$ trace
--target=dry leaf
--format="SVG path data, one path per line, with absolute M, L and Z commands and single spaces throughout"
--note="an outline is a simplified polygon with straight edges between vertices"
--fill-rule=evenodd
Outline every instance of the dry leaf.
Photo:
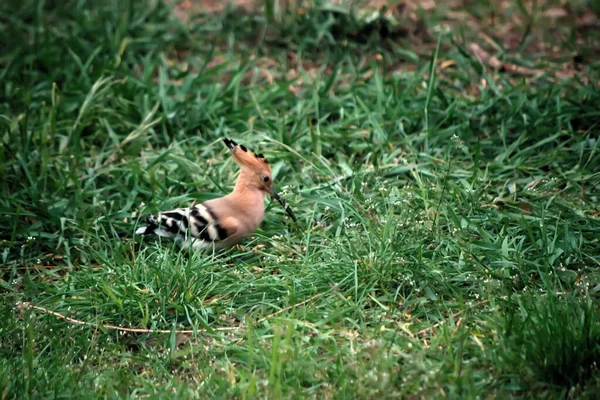
M 551 8 L 547 10 L 542 14 L 546 17 L 555 19 L 560 18 L 566 17 L 568 14 L 566 10 L 562 8 Z

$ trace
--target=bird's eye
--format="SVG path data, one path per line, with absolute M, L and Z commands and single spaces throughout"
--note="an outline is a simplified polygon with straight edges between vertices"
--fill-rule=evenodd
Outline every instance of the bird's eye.
M 269 177 L 268 176 L 264 176 L 263 179 L 263 180 L 265 183 L 269 182 Z

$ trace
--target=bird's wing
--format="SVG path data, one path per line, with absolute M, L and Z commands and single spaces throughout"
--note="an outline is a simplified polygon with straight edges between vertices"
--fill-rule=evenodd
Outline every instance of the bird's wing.
M 148 217 L 147 226 L 138 228 L 135 233 L 139 235 L 146 235 L 153 234 L 174 239 L 183 243 L 185 247 L 191 246 L 195 248 L 201 247 L 204 248 L 213 243 L 217 244 L 225 240 L 235 233 L 232 226 L 227 228 L 222 224 L 218 217 L 208 205 L 202 203 L 186 208 L 180 208 L 160 213 L 156 216 L 152 215 Z

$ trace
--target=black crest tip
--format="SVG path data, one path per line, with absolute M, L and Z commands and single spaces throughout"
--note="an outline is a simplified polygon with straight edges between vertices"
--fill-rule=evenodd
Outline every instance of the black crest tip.
M 237 146 L 237 143 L 231 139 L 225 138 L 223 140 L 227 147 L 232 150 Z
M 256 157 L 258 159 L 267 164 L 268 164 L 268 160 L 265 158 L 263 154 L 257 154 Z

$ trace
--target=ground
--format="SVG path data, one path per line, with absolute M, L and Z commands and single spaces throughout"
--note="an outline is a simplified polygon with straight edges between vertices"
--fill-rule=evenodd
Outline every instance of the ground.
M 595 398 L 600 388 L 600 146 L 598 1 L 456 1 L 354 2 L 245 2 L 222 9 L 215 1 L 10 1 L 0 4 L 0 172 L 0 253 L 0 398 L 92 397 L 269 398 Z M 243 245 L 214 255 L 181 251 L 171 242 L 133 236 L 144 215 L 224 195 L 233 188 L 237 170 L 221 140 L 227 136 L 270 158 L 274 181 L 300 221 L 295 225 L 277 203 L 268 203 L 265 222 Z

